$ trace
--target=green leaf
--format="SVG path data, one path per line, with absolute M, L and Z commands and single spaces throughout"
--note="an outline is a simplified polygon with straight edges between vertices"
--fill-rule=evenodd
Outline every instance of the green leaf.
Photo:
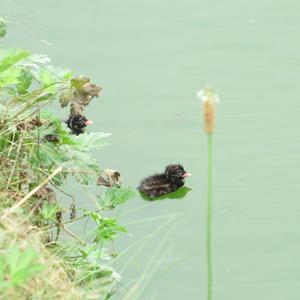
M 4 56 L 0 62 L 0 73 L 1 73 L 15 65 L 28 57 L 29 57 L 30 53 L 26 51 L 22 50 L 12 50 L 2 51 L 0 49 L 0 56 Z
M 108 188 L 104 190 L 104 194 L 101 198 L 101 196 L 97 196 L 99 200 L 100 204 L 103 209 L 111 209 L 116 207 L 116 206 L 121 204 L 135 197 L 138 194 L 132 188 L 128 187 L 122 187 L 118 188 Z
M 36 262 L 38 256 L 35 250 L 31 248 L 26 248 L 25 250 L 21 250 L 17 247 L 13 247 L 4 257 L 4 262 L 8 265 L 9 277 L 13 285 L 20 285 L 22 284 L 33 275 L 41 271 L 43 267 L 42 265 Z
M 39 167 L 43 166 L 43 168 L 51 169 L 55 167 L 55 166 L 62 165 L 68 158 L 64 152 L 62 151 L 58 151 L 58 146 L 53 143 L 44 143 L 39 145 L 37 144 L 32 150 L 32 154 L 28 160 L 32 165 L 32 167 L 41 168 Z
M 61 68 L 53 67 L 52 65 L 48 65 L 48 66 L 41 68 L 38 76 L 40 81 L 42 85 L 44 85 L 47 91 L 54 92 L 57 90 L 57 84 L 61 84 L 67 80 L 71 77 L 71 74 L 69 70 L 66 70 Z
M 43 220 L 44 221 L 48 222 L 49 221 L 56 221 L 56 214 L 62 209 L 57 205 L 59 204 L 54 203 L 44 202 L 43 206 L 42 207 L 41 216 Z
M 97 177 L 100 172 L 100 170 L 97 162 L 92 159 L 88 154 L 79 151 L 73 150 L 75 151 L 71 151 L 69 159 L 69 161 L 64 165 L 68 168 L 74 170 L 74 176 L 76 180 L 82 184 L 87 185 L 91 183 L 95 184 L 96 180 Z
M 111 135 L 110 133 L 105 133 L 99 132 L 97 133 L 84 133 L 78 136 L 73 136 L 72 139 L 77 143 L 76 148 L 80 151 L 86 152 L 92 149 L 97 149 L 107 144 L 103 141 L 103 138 L 105 138 Z
M 91 216 L 94 220 L 98 226 L 96 233 L 95 242 L 102 242 L 109 241 L 113 240 L 116 236 L 118 232 L 122 232 L 127 233 L 127 231 L 124 226 L 120 226 L 115 218 L 105 218 L 100 215 L 96 213 L 91 213 Z
M 42 113 L 41 111 L 41 119 L 42 119 L 46 121 L 47 119 L 48 123 L 38 128 L 37 129 L 35 135 L 37 137 L 43 137 L 48 134 L 56 134 L 59 140 L 60 140 L 59 145 L 76 145 L 76 143 L 72 138 L 70 134 L 70 130 L 65 123 L 61 121 L 58 117 L 51 112 L 47 111 L 43 111 Z
M 55 122 L 60 121 L 60 119 L 53 113 L 49 111 L 45 110 L 43 110 L 42 112 L 41 110 L 40 117 L 43 119 L 47 119 L 47 120 Z
M 188 187 L 184 186 L 183 186 L 176 191 L 165 195 L 153 198 L 149 197 L 142 193 L 140 193 L 140 195 L 144 200 L 149 201 L 157 201 L 167 199 L 183 199 L 192 189 Z
M 18 266 L 18 264 L 19 258 L 21 254 L 19 249 L 15 247 L 16 248 L 11 248 L 10 253 L 7 254 L 5 258 L 5 260 L 6 262 L 9 267 L 11 273 L 13 274 L 16 270 Z
M 39 79 L 45 91 L 52 93 L 55 93 L 57 90 L 57 88 L 55 84 L 56 82 L 57 84 L 58 80 L 54 74 L 46 69 L 41 69 L 39 75 Z
M 32 82 L 33 77 L 32 76 L 29 72 L 23 69 L 21 72 L 21 73 L 18 78 L 19 82 L 17 86 L 17 90 L 19 94 L 20 95 L 24 94 L 28 92 L 28 88 L 29 88 Z
M 21 69 L 14 67 L 12 67 L 8 69 L 0 74 L 0 87 L 3 88 L 12 85 L 18 84 L 20 79 L 19 78 L 21 74 Z

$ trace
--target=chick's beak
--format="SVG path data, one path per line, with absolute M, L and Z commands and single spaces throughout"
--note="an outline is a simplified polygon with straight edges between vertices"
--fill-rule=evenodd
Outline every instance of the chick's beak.
M 183 178 L 190 177 L 192 175 L 190 173 L 186 172 L 183 174 Z
M 91 125 L 93 122 L 94 121 L 88 120 L 85 122 L 85 125 Z

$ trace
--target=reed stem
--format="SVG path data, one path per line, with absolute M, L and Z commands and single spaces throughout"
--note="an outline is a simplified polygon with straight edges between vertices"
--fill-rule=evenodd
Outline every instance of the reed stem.
M 206 239 L 207 269 L 207 298 L 208 300 L 212 300 L 212 265 L 211 238 L 212 209 L 212 179 L 213 173 L 212 175 L 213 163 L 213 150 L 212 137 L 212 133 L 208 133 L 208 181 L 207 202 L 207 232 Z

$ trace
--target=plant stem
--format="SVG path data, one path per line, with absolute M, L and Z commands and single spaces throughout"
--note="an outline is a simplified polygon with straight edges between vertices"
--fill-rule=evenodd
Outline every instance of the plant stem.
M 62 167 L 60 166 L 55 170 L 37 186 L 32 190 L 23 198 L 13 206 L 8 209 L 1 217 L 1 219 L 3 219 L 13 212 L 22 205 L 32 196 L 39 190 L 43 187 L 54 177 L 62 170 Z
M 212 212 L 212 182 L 213 156 L 212 133 L 208 133 L 208 181 L 207 202 L 207 234 L 206 238 L 207 238 L 206 244 L 207 248 L 206 247 L 207 255 L 207 298 L 208 300 L 212 300 L 212 263 L 211 242 L 211 234 Z
M 63 226 L 62 227 L 64 230 L 66 232 L 70 235 L 75 239 L 81 243 L 83 245 L 87 245 L 87 243 L 82 240 L 78 237 L 71 231 L 67 228 Z

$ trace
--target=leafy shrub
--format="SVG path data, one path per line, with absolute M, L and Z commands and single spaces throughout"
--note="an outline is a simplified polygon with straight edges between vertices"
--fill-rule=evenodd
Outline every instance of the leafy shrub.
M 135 192 L 127 187 L 116 189 L 99 188 L 98 194 L 90 196 L 97 208 L 92 212 L 76 206 L 76 196 L 63 191 L 69 177 L 73 177 L 84 189 L 88 189 L 90 184 L 95 185 L 100 171 L 99 163 L 90 154 L 91 149 L 98 149 L 105 144 L 104 140 L 109 134 L 100 132 L 84 133 L 78 136 L 72 135 L 67 125 L 46 108 L 55 102 L 63 107 L 69 107 L 71 114 L 84 113 L 85 108 L 93 98 L 99 95 L 101 89 L 84 76 L 74 77 L 70 71 L 55 67 L 51 64 L 51 60 L 45 55 L 35 54 L 19 49 L 9 49 L 0 47 L 0 197 L 0 222 L 1 230 L 0 249 L 3 253 L 0 260 L 0 288 L 4 290 L 5 299 L 77 299 L 81 294 L 84 300 L 101 295 L 107 298 L 116 291 L 120 277 L 115 271 L 105 264 L 109 255 L 111 241 L 116 237 L 118 232 L 126 233 L 126 229 L 117 223 L 116 219 L 103 217 L 103 211 L 121 204 L 134 197 Z M 66 226 L 83 218 L 94 220 L 96 229 L 79 238 Z M 71 202 L 71 218 L 67 220 L 60 203 L 57 199 L 59 195 L 67 195 Z M 69 244 L 60 243 L 59 236 L 62 231 L 73 239 Z M 0 18 L 0 37 L 5 36 L 6 30 L 4 22 Z M 76 217 L 76 211 L 81 211 L 82 215 Z M 56 228 L 56 236 L 53 237 L 53 228 Z M 12 243 L 7 242 L 14 235 Z M 52 249 L 51 256 L 48 249 Z

